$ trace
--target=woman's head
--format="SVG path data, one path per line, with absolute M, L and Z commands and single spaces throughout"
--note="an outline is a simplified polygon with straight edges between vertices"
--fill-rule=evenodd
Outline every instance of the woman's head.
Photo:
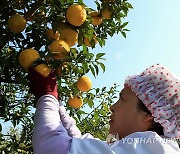
M 139 104 L 141 103 L 139 99 L 134 92 L 127 86 L 120 92 L 118 101 L 113 105 L 110 107 L 112 113 L 109 124 L 110 124 L 110 128 L 109 132 L 112 133 L 118 133 L 120 138 L 122 138 L 134 132 L 143 131 L 147 131 L 151 126 L 153 119 L 153 117 L 149 114 L 140 109 Z
M 180 138 L 180 84 L 179 80 L 172 75 L 169 71 L 162 66 L 158 64 L 151 66 L 144 71 L 139 75 L 129 76 L 125 81 L 125 85 L 124 89 L 120 92 L 121 98 L 111 107 L 112 113 L 110 124 L 110 133 L 118 133 L 122 137 L 134 132 L 139 131 L 144 131 L 149 130 L 157 132 L 160 135 L 164 135 L 168 137 L 173 137 Z

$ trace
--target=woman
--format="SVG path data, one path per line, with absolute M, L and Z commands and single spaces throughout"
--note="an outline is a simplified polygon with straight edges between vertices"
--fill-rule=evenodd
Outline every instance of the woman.
M 82 135 L 78 128 L 76 127 L 75 120 L 70 117 L 63 106 L 58 100 L 58 95 L 55 75 L 52 72 L 47 79 L 40 74 L 31 69 L 29 77 L 30 79 L 30 86 L 35 96 L 39 99 L 36 106 L 35 121 L 34 119 L 35 125 L 33 133 L 33 148 L 35 154 L 65 154 L 69 153 L 76 154 L 152 154 L 179 154 L 180 150 L 177 143 L 174 139 L 180 139 L 180 85 L 179 80 L 172 76 L 170 72 L 161 65 L 157 64 L 147 68 L 144 72 L 139 75 L 129 76 L 125 81 L 124 87 L 119 95 L 119 99 L 115 104 L 111 106 L 112 115 L 110 117 L 110 128 L 109 132 L 115 136 L 114 140 L 110 139 L 110 143 L 105 142 L 98 139 L 94 138 L 89 134 Z

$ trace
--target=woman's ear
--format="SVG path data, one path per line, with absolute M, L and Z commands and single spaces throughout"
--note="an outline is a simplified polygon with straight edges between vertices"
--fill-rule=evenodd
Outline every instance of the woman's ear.
M 146 116 L 144 118 L 144 122 L 150 122 L 154 120 L 154 117 L 152 115 L 148 114 L 146 114 Z
M 146 131 L 150 129 L 148 128 L 151 128 L 154 121 L 154 117 L 150 114 L 146 114 L 144 117 L 143 121 L 144 125 Z

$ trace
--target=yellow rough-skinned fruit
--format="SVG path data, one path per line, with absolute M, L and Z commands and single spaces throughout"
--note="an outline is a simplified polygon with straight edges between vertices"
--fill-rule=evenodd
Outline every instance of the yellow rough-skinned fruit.
M 56 33 L 54 35 L 53 29 L 50 29 L 46 30 L 46 33 L 48 40 L 55 40 L 59 39 L 60 35 L 58 31 L 54 32 Z
M 91 47 L 90 41 L 88 37 L 87 39 L 85 36 L 84 41 L 85 45 Z M 91 38 L 93 39 L 95 46 L 97 43 L 96 37 Z
M 86 15 L 86 11 L 85 9 L 82 5 L 76 4 L 72 4 L 67 10 L 66 15 L 67 21 L 71 24 L 75 26 L 80 26 L 85 22 L 87 14 Z
M 83 99 L 79 96 L 72 96 L 74 97 L 70 97 L 68 100 L 68 102 L 69 106 L 70 106 L 76 109 L 81 107 L 83 104 Z
M 37 60 L 39 57 L 40 59 L 40 56 L 38 52 L 36 50 L 32 49 L 26 49 L 22 51 L 19 56 L 19 62 L 22 67 L 27 71 L 28 71 L 28 68 L 32 66 L 33 62 Z
M 14 14 L 16 15 L 12 15 L 8 20 L 8 27 L 12 32 L 16 33 L 20 33 L 25 29 L 26 25 L 26 21 L 24 17 L 19 14 Z
M 79 78 L 76 84 L 77 87 L 80 91 L 85 92 L 89 91 L 92 87 L 92 83 L 91 79 L 87 76 L 83 75 L 83 76 Z
M 111 19 L 111 16 L 113 11 L 109 10 L 111 9 L 106 8 L 102 10 L 102 15 L 104 19 Z
M 92 25 L 97 26 L 101 24 L 103 20 L 99 13 L 100 12 L 95 11 L 90 14 L 90 15 L 92 18 Z
M 56 40 L 51 43 L 50 48 L 50 52 L 55 55 L 53 55 L 54 58 L 59 60 L 62 59 L 66 58 L 67 57 L 70 50 L 70 48 L 68 44 L 68 43 L 63 40 L 59 39 L 60 40 Z
M 34 68 L 37 72 L 41 73 L 44 77 L 48 77 L 51 71 L 51 68 L 46 64 L 40 64 L 34 67 Z
M 97 26 L 101 24 L 103 20 L 102 21 L 102 17 L 97 17 L 99 16 L 95 17 L 92 17 L 92 25 Z
M 69 44 L 70 47 L 76 44 L 78 40 L 78 34 L 75 30 L 68 28 L 66 28 L 62 30 L 60 38 L 61 39 L 65 41 Z

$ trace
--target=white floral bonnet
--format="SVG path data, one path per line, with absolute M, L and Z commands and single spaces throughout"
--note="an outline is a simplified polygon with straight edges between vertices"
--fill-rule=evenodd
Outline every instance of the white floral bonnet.
M 163 66 L 159 64 L 156 64 L 151 66 L 144 71 L 139 75 L 128 76 L 125 81 L 125 86 L 129 86 L 132 90 L 144 104 L 152 114 L 153 118 L 154 116 L 154 121 L 161 124 L 163 128 L 164 134 L 167 137 L 180 139 L 180 81 L 174 76 Z

